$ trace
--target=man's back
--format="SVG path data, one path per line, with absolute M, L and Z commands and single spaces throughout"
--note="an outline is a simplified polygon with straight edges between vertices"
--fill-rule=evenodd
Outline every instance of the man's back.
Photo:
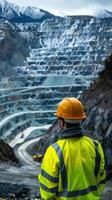
M 84 137 L 78 138 L 73 138 L 60 140 L 56 143 L 60 146 L 63 156 L 65 165 L 65 169 L 67 174 L 67 179 L 68 191 L 75 191 L 90 187 L 91 186 L 95 186 L 96 188 L 96 180 L 94 172 L 95 164 L 95 158 L 96 154 L 95 151 L 94 144 L 91 139 L 88 138 L 83 136 Z
M 100 188 L 103 189 L 98 185 L 100 185 L 100 181 L 104 179 L 105 178 L 104 171 L 104 160 L 103 153 L 102 149 L 100 145 L 97 141 L 94 141 L 87 137 L 83 136 L 81 137 L 77 137 L 62 139 L 59 140 L 48 148 L 42 165 L 42 170 L 45 172 L 52 177 L 57 178 L 58 181 L 54 183 L 54 188 L 56 189 L 54 197 L 55 199 L 59 199 L 90 200 L 99 200 L 100 198 Z M 42 173 L 40 177 L 40 182 L 43 182 L 44 184 L 42 176 L 45 176 L 44 172 L 44 175 Z M 47 184 L 53 188 L 53 182 Z M 43 199 L 48 199 L 46 193 L 46 198 Z M 43 190 L 41 186 L 41 193 L 42 191 Z M 48 192 L 47 190 L 47 193 L 50 193 L 50 191 Z M 102 177 L 101 175 L 102 172 Z

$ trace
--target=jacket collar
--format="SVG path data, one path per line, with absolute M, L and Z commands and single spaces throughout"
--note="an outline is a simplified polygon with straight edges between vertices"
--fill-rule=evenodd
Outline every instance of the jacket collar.
M 59 139 L 69 138 L 74 137 L 82 137 L 83 135 L 82 129 L 81 128 L 79 124 L 75 124 L 73 127 L 67 128 L 61 131 L 60 131 L 59 135 Z

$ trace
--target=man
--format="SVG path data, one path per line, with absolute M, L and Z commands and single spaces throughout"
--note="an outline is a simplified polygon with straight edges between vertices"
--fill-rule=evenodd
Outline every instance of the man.
M 74 200 L 101 200 L 101 193 L 104 189 L 105 177 L 105 165 L 104 156 L 101 145 L 97 141 L 83 135 L 82 128 L 81 130 L 80 123 L 86 116 L 82 103 L 78 99 L 74 98 L 64 98 L 58 106 L 56 114 L 58 118 L 58 122 L 62 132 L 59 133 L 59 140 L 54 144 L 49 146 L 46 152 L 42 163 L 41 170 L 41 174 L 39 175 L 40 189 L 42 199 L 49 200 L 57 199 L 60 200 L 67 200 L 65 199 Z

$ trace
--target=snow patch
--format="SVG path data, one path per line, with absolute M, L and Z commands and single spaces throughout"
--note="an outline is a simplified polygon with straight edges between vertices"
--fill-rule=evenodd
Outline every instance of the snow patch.
M 45 14 L 44 12 L 40 11 L 41 10 L 35 7 L 23 7 L 21 8 L 20 9 L 20 13 L 27 16 L 32 17 L 34 19 L 40 18 L 39 19 L 43 17 Z
M 26 129 L 22 132 L 17 135 L 10 143 L 10 145 L 13 149 L 15 145 L 16 147 L 16 143 L 17 144 L 23 143 L 28 136 L 35 130 L 45 129 L 46 130 L 52 125 L 50 124 L 41 126 L 34 127 L 30 127 Z
M 0 4 L 1 12 L 0 10 L 1 14 L 0 15 L 3 17 L 10 19 L 12 19 L 16 17 L 17 19 L 17 17 L 21 17 L 21 15 L 23 15 L 27 17 L 29 17 L 35 20 L 36 19 L 41 19 L 46 13 L 47 12 L 39 9 L 40 8 L 34 7 L 29 7 L 31 6 L 25 7 L 21 7 L 17 5 L 10 2 L 8 2 L 4 0 L 0 0 Z

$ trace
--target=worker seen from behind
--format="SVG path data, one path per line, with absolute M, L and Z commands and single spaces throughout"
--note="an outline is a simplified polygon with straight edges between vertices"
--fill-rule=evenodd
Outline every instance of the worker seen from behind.
M 79 123 L 86 118 L 86 115 L 82 103 L 78 99 L 74 98 L 65 98 L 59 103 L 56 114 L 58 119 L 59 127 L 60 125 L 61 130 L 59 134 L 59 138 L 57 142 L 49 146 L 45 154 L 42 164 L 41 168 L 41 172 L 39 176 L 40 187 L 40 191 L 42 199 L 49 200 L 57 199 L 58 200 L 67 200 L 65 199 L 74 200 L 101 200 L 101 194 L 104 188 L 105 180 L 105 164 L 103 151 L 101 146 L 99 142 L 88 137 L 83 135 L 83 132 Z

